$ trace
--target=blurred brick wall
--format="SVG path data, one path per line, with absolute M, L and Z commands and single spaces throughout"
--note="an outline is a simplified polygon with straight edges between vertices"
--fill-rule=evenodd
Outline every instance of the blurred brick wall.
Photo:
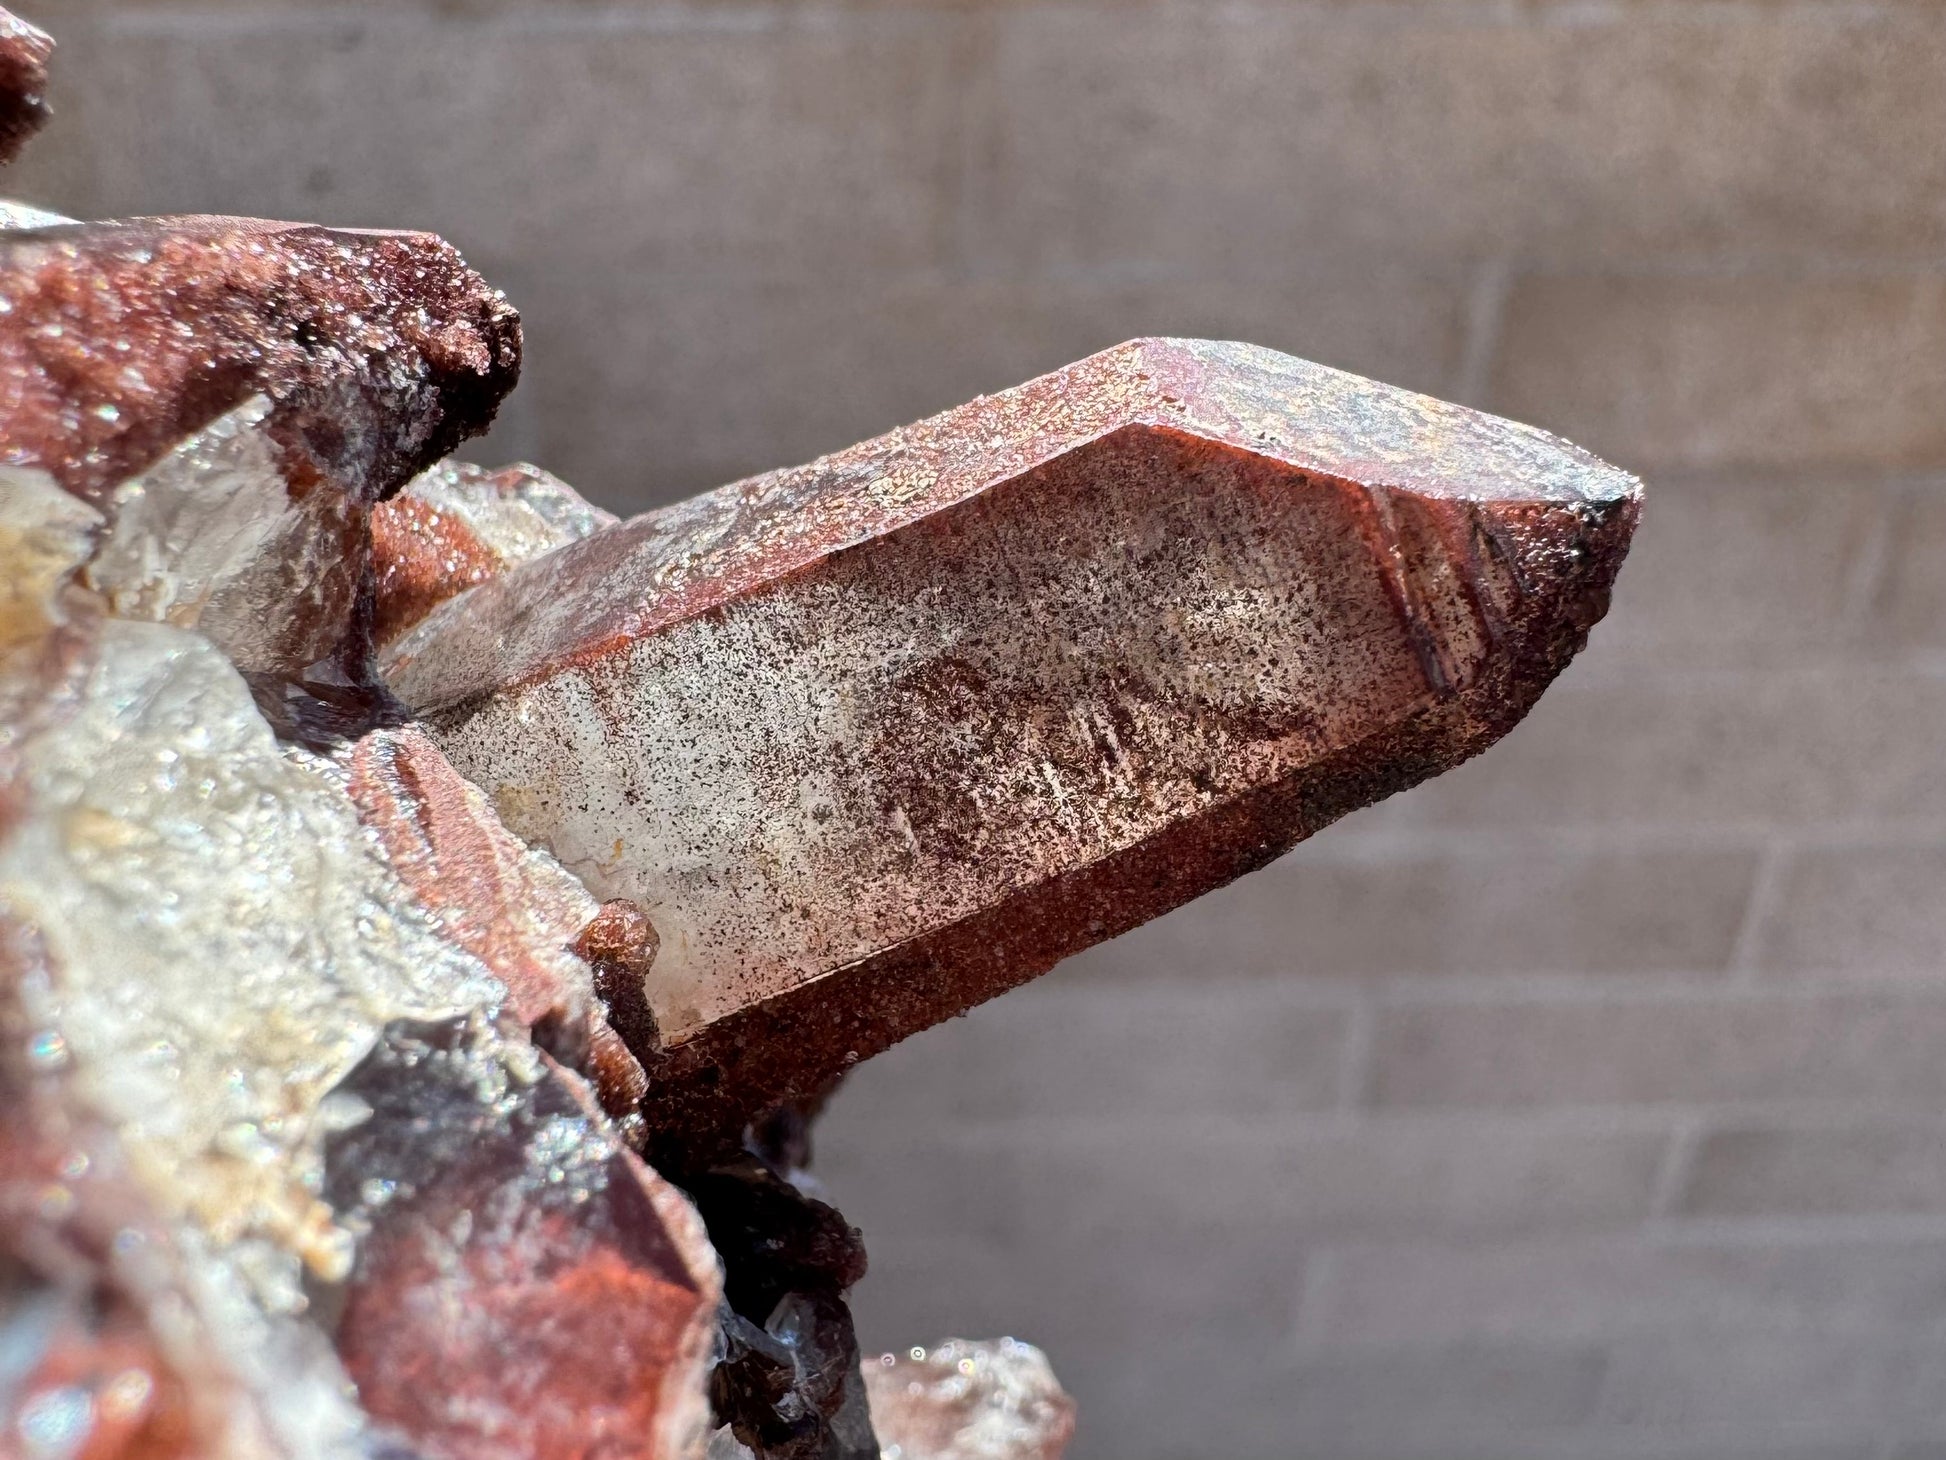
M 371 6 L 51 0 L 37 16 L 63 32 L 59 122 L 7 186 L 79 213 L 208 209 L 438 228 L 505 286 L 529 319 L 530 377 L 485 454 L 539 458 L 616 507 L 642 506 L 828 449 L 1140 332 L 1240 336 L 1552 426 L 1646 475 L 1654 495 L 1610 623 L 1527 725 L 1473 766 L 1341 826 L 1277 866 L 867 1066 L 824 1126 L 826 1179 L 873 1244 L 859 1308 L 869 1344 L 1012 1332 L 1044 1342 L 1083 1404 L 1083 1460 L 1873 1460 L 1946 1457 L 1946 351 L 1946 5 L 1806 0 L 1141 3 L 631 3 L 396 0 Z

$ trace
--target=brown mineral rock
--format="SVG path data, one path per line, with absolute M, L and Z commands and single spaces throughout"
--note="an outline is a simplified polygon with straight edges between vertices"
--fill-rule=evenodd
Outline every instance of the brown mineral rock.
M 1517 721 L 1599 620 L 1639 509 L 1636 481 L 1548 434 L 1246 345 L 1142 340 L 803 467 L 742 482 L 616 527 L 514 569 L 443 605 L 394 646 L 386 672 L 460 771 L 485 789 L 511 830 L 548 848 L 598 896 L 632 899 L 662 937 L 646 993 L 666 1058 L 648 1118 L 691 1139 L 821 1084 L 860 1058 L 1267 861 L 1344 813 L 1438 773 L 1488 745 Z
M 885 1460 L 1060 1460 L 1074 1431 L 1075 1410 L 1039 1349 L 1007 1337 L 996 1342 L 945 1341 L 933 1348 L 883 1354 L 863 1367 L 872 1419 Z
M 444 243 L 427 235 L 354 232 L 242 219 L 178 218 L 34 228 L 0 233 L 0 379 L 8 383 L 0 446 L 9 467 L 42 472 L 103 514 L 102 539 L 88 575 L 118 615 L 198 628 L 247 674 L 281 727 L 306 736 L 354 732 L 369 722 L 383 691 L 368 675 L 371 626 L 369 507 L 487 423 L 518 374 L 519 328 L 515 312 Z
M 492 471 L 461 462 L 445 462 L 413 480 L 397 497 L 375 509 L 372 520 L 377 571 L 377 641 L 386 646 L 443 601 L 518 564 L 582 538 L 617 521 L 613 515 L 586 502 L 567 485 L 539 468 L 520 464 Z
M 27 139 L 45 123 L 48 114 L 44 96 L 48 78 L 47 67 L 54 43 L 46 33 L 0 8 L 0 165 L 13 160 Z

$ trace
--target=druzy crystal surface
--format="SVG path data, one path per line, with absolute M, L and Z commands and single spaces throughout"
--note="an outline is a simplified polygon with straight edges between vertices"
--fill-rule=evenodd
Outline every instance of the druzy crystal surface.
M 1508 731 L 1601 615 L 1638 509 L 1635 481 L 1545 434 L 1244 345 L 1141 340 L 834 455 L 620 523 L 535 466 L 488 471 L 445 456 L 486 426 L 520 370 L 519 317 L 446 243 L 432 237 L 205 216 L 80 223 L 0 203 L 0 1455 L 85 1460 L 1059 1460 L 1075 1416 L 1038 1349 L 957 1341 L 861 1363 L 844 1294 L 866 1270 L 865 1242 L 808 1177 L 811 1117 L 858 1059 L 1267 860 L 1348 810 L 1439 772 Z M 39 121 L 49 42 L 0 11 L 0 155 Z

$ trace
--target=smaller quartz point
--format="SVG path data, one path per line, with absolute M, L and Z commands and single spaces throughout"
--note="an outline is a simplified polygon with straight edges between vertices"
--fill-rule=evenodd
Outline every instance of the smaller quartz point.
M 529 848 L 505 830 L 479 790 L 457 774 L 421 730 L 409 727 L 371 732 L 352 748 L 347 789 L 363 820 L 376 831 L 392 868 L 421 903 L 439 919 L 446 937 L 481 960 L 508 989 L 508 1011 L 558 1058 L 591 1076 L 605 1109 L 639 1126 L 636 1108 L 647 1089 L 647 1075 L 605 1019 L 605 990 L 597 987 L 597 968 L 576 950 L 619 914 L 615 907 L 604 909 L 549 854 Z
M 376 831 L 389 863 L 406 887 L 438 918 L 446 937 L 481 960 L 507 986 L 509 1010 L 527 1027 L 546 1021 L 585 1021 L 593 998 L 591 970 L 567 948 L 601 910 L 586 890 L 545 853 L 533 851 L 504 830 L 478 790 L 458 775 L 419 729 L 408 728 L 372 732 L 352 747 L 347 789 L 363 821 Z
M 47 121 L 48 111 L 44 95 L 48 80 L 47 66 L 54 47 L 51 36 L 5 10 L 0 8 L 0 165 L 15 159 L 25 142 Z
M 585 537 L 618 519 L 589 503 L 557 477 L 524 463 L 493 470 L 449 460 L 414 479 L 397 497 L 376 507 L 372 519 L 377 572 L 377 642 L 385 647 L 447 599 L 514 566 Z
M 1060 1460 L 1074 1431 L 1075 1405 L 1058 1383 L 1043 1352 L 1031 1345 L 1008 1337 L 993 1343 L 951 1339 L 932 1347 L 880 1355 L 866 1362 L 863 1373 L 873 1422 L 884 1460 Z

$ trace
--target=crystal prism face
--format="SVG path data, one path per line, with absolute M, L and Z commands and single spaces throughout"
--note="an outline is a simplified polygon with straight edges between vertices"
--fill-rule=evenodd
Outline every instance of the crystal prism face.
M 393 1025 L 339 1091 L 369 1107 L 369 1116 L 328 1143 L 325 1198 L 361 1235 L 336 1329 L 338 1348 L 371 1417 L 411 1437 L 428 1460 L 575 1460 L 586 1455 L 677 1456 L 697 1452 L 710 1417 L 699 1379 L 714 1338 L 715 1261 L 694 1211 L 616 1138 L 587 1097 L 542 1055 L 500 1042 L 477 1021 Z
M 1075 1407 L 1056 1380 L 1044 1353 L 1031 1345 L 1009 1338 L 991 1342 L 948 1340 L 936 1346 L 880 1355 L 863 1369 L 875 1429 L 887 1460 L 1060 1460 L 1074 1431 Z
M 640 903 L 663 941 L 648 993 L 675 1090 L 649 1119 L 728 1128 L 777 1099 L 811 1093 L 837 1069 L 1268 860 L 1338 816 L 1466 758 L 1514 724 L 1599 618 L 1637 512 L 1635 480 L 1543 433 L 1247 346 L 1148 340 L 800 468 L 754 479 L 643 517 L 504 574 L 441 606 L 391 649 L 386 673 L 460 771 L 484 787 L 510 828 L 550 849 L 597 894 Z

